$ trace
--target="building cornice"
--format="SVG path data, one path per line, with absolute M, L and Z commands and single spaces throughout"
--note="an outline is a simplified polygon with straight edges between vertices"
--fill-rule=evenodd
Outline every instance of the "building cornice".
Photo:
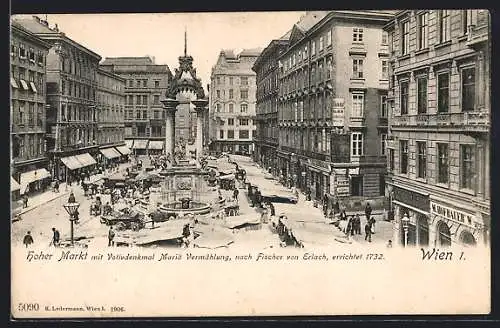
M 37 44 L 38 45 L 43 47 L 48 50 L 52 47 L 52 45 L 31 32 L 20 26 L 16 23 L 12 24 L 11 25 L 11 35 L 13 34 L 17 34 L 22 38 L 26 39 Z

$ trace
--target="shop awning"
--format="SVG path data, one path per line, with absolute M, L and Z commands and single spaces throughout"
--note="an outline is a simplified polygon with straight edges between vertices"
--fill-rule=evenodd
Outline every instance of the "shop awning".
M 25 192 L 28 185 L 33 182 L 45 179 L 46 178 L 51 177 L 51 174 L 44 168 L 40 168 L 42 169 L 39 169 L 23 173 L 21 173 L 20 182 L 20 187 L 21 193 Z
M 23 89 L 25 90 L 29 90 L 29 88 L 27 82 L 23 80 L 20 80 L 20 84 L 21 83 Z
M 130 147 L 126 146 L 119 146 L 115 148 L 119 151 L 117 152 L 119 152 L 123 155 L 129 155 L 131 152 Z
M 148 141 L 150 140 L 146 140 L 136 139 L 138 140 L 134 140 L 133 149 L 147 149 Z
M 128 139 L 130 140 L 125 140 L 125 146 L 130 149 L 134 148 L 133 147 L 134 140 L 132 140 Z
M 230 174 L 226 175 L 222 175 L 218 177 L 221 180 L 233 180 L 235 179 L 235 175 L 233 174 Z
M 11 77 L 10 80 L 11 86 L 14 88 L 19 88 L 19 87 L 16 80 L 15 79 Z
M 61 158 L 61 160 L 66 167 L 71 170 L 74 170 L 82 167 L 82 165 L 77 159 L 75 156 L 68 156 L 70 157 L 65 157 Z
M 100 149 L 101 154 L 105 156 L 107 159 L 111 159 L 120 157 L 121 155 L 115 148 L 111 147 L 111 148 Z
M 36 87 L 34 83 L 33 82 L 29 82 L 29 84 L 33 92 L 37 93 L 38 92 Z
M 159 150 L 163 149 L 164 142 L 162 141 L 153 140 L 149 141 L 148 149 L 155 149 Z
M 11 177 L 11 181 L 10 182 L 11 186 L 10 189 L 11 187 L 11 192 L 18 190 L 20 190 L 21 186 L 20 185 L 16 180 Z
M 75 155 L 76 159 L 83 165 L 80 167 L 84 167 L 96 164 L 96 162 L 94 158 L 88 153 L 82 153 L 84 154 Z

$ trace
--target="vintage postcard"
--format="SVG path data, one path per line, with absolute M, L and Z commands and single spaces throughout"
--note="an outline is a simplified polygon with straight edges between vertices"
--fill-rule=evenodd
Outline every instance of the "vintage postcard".
M 488 10 L 387 10 L 276 12 L 123 14 L 44 14 L 11 16 L 10 84 L 11 88 L 10 157 L 12 284 L 11 319 L 64 318 L 249 316 L 389 314 L 488 314 L 490 310 L 490 234 L 491 22 Z

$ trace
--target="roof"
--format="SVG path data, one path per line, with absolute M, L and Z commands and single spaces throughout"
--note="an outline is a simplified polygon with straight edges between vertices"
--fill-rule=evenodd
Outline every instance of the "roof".
M 11 33 L 16 32 L 16 34 L 23 38 L 28 39 L 37 44 L 44 47 L 44 48 L 49 49 L 51 48 L 51 44 L 45 41 L 34 34 L 17 22 L 12 20 L 11 25 Z
M 277 39 L 282 40 L 289 40 L 289 39 L 291 35 L 292 29 L 290 29 L 287 33 L 279 38 Z
M 241 57 L 245 56 L 249 56 L 250 57 L 255 56 L 255 57 L 259 56 L 262 51 L 262 48 L 254 48 L 252 49 L 244 49 L 240 52 L 239 56 Z
M 45 34 L 49 33 L 53 34 L 57 34 L 60 33 L 56 30 L 52 29 L 48 27 L 48 23 L 35 16 L 30 18 L 24 17 L 15 17 L 14 16 L 13 21 L 18 23 L 20 24 L 31 32 L 35 34 Z
M 112 65 L 120 66 L 147 65 L 155 65 L 150 57 L 144 56 L 146 57 L 106 57 L 102 63 L 100 64 L 103 65 Z
M 323 19 L 329 12 L 330 11 L 309 11 L 303 16 L 302 16 L 300 20 L 295 24 L 299 29 L 305 33 L 306 32 L 310 29 L 317 23 Z
M 221 54 L 224 55 L 225 58 L 230 59 L 237 59 L 237 57 L 233 49 L 223 49 L 222 51 L 221 49 Z

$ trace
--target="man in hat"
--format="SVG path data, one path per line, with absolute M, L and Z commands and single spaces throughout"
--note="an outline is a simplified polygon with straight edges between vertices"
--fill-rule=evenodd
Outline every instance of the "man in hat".
M 23 243 L 26 247 L 27 248 L 34 242 L 30 232 L 29 230 L 26 235 L 25 235 L 23 239 Z

